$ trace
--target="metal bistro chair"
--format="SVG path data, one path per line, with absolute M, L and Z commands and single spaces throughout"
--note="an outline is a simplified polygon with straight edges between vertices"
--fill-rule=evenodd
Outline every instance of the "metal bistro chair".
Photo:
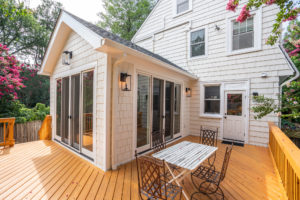
M 200 131 L 200 143 L 205 145 L 217 147 L 218 129 L 217 127 L 215 130 L 214 130 L 207 128 L 203 128 L 205 127 L 201 126 Z M 209 166 L 213 167 L 215 169 L 214 165 L 216 158 L 216 151 L 213 155 L 208 158 L 208 162 Z
M 220 183 L 224 180 L 227 170 L 232 150 L 232 145 L 227 147 L 226 146 L 226 150 L 222 167 L 221 172 L 212 169 L 211 167 L 201 166 L 195 171 L 191 174 L 192 181 L 195 186 L 198 190 L 198 191 L 192 194 L 191 197 L 192 200 L 197 198 L 193 197 L 198 193 L 206 194 L 209 198 L 209 195 L 214 194 L 220 195 L 222 200 L 224 200 L 224 194 L 220 186 Z M 196 178 L 204 181 L 197 187 L 197 185 L 194 179 Z
M 135 157 L 136 156 L 137 171 L 138 175 L 138 180 L 139 194 L 141 199 L 144 200 L 143 196 L 147 199 L 164 200 L 170 200 L 181 199 L 182 193 L 182 188 L 176 185 L 167 182 L 165 177 L 166 171 L 165 162 L 149 156 L 140 156 L 139 158 L 136 151 Z

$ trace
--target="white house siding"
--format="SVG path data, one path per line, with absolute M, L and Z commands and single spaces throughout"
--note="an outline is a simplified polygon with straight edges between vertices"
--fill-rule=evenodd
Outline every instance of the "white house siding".
M 71 66 L 61 65 L 61 59 L 58 60 L 55 68 L 53 73 L 50 78 L 50 101 L 51 115 L 55 117 L 55 100 L 56 96 L 55 91 L 56 83 L 55 76 L 60 76 L 61 73 L 66 72 L 73 69 L 78 68 L 90 63 L 96 63 L 95 70 L 97 82 L 95 86 L 96 88 L 96 134 L 96 144 L 94 144 L 96 148 L 95 163 L 96 165 L 105 170 L 107 165 L 106 160 L 107 159 L 106 155 L 105 142 L 106 144 L 105 127 L 106 120 L 105 113 L 105 81 L 107 62 L 107 55 L 96 51 L 82 38 L 77 34 L 75 32 L 71 32 L 69 38 L 66 42 L 64 50 L 73 51 L 73 57 L 71 60 Z M 55 134 L 55 129 L 53 129 L 53 137 Z M 53 128 L 56 120 L 53 120 Z
M 173 17 L 173 0 L 160 0 L 160 1 L 142 27 L 132 40 L 145 48 L 161 55 L 198 76 L 201 82 L 225 82 L 231 80 L 244 80 L 249 81 L 249 93 L 257 92 L 261 95 L 274 98 L 278 103 L 279 87 L 279 76 L 291 75 L 292 71 L 289 66 L 277 45 L 271 46 L 266 45 L 265 42 L 272 29 L 272 25 L 276 17 L 277 8 L 274 6 L 266 6 L 262 8 L 262 27 L 261 50 L 237 55 L 227 55 L 227 48 L 226 44 L 227 40 L 227 18 L 233 14 L 225 9 L 227 0 L 192 0 L 193 10 L 181 16 Z M 200 110 L 200 91 L 199 84 L 193 84 L 193 97 L 191 98 L 190 113 L 190 134 L 199 134 L 200 124 L 214 126 L 221 128 L 221 119 L 202 117 L 199 116 Z M 187 59 L 188 53 L 188 43 L 189 29 L 194 30 L 203 27 L 208 27 L 208 56 L 195 59 Z M 268 143 L 268 132 L 267 121 L 273 121 L 278 122 L 278 118 L 273 113 L 260 120 L 254 120 L 254 116 L 251 111 L 249 121 L 248 144 L 265 145 Z M 268 78 L 260 78 L 263 72 L 267 73 Z M 220 27 L 219 31 L 215 30 L 216 24 Z M 250 107 L 253 106 L 252 100 L 250 100 Z M 164 20 L 165 23 L 159 23 Z M 239 8 L 243 7 L 240 4 Z
M 123 163 L 125 163 L 134 158 L 134 152 L 136 148 L 136 125 L 137 115 L 136 111 L 137 105 L 137 87 L 136 82 L 137 74 L 146 74 L 157 78 L 164 79 L 182 84 L 182 93 L 181 100 L 183 103 L 181 109 L 181 131 L 185 135 L 189 129 L 189 102 L 190 98 L 187 98 L 184 91 L 186 87 L 190 87 L 189 78 L 172 71 L 166 69 L 134 57 L 131 57 L 122 63 L 116 64 L 116 58 L 112 59 L 112 72 L 113 76 L 112 97 L 112 149 L 112 163 L 114 168 Z M 131 74 L 131 91 L 122 91 L 120 86 L 119 77 L 121 72 Z

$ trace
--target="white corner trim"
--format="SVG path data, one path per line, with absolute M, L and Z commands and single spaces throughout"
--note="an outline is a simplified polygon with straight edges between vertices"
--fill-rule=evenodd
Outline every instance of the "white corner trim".
M 226 18 L 226 47 L 227 51 L 226 54 L 227 56 L 240 54 L 253 52 L 257 51 L 262 50 L 262 8 L 260 8 L 256 10 L 250 12 L 251 16 L 253 16 L 254 20 L 253 22 L 254 26 L 254 47 L 249 48 L 245 49 L 237 50 L 232 51 L 232 34 L 233 26 L 232 21 L 236 19 L 238 16 L 239 15 L 235 13 L 233 14 L 229 14 Z
M 208 36 L 209 38 L 208 33 L 208 25 L 203 26 L 199 27 L 198 27 L 190 30 L 188 33 L 188 38 L 187 36 L 188 40 L 187 42 L 188 44 L 188 58 L 189 60 L 193 60 L 207 58 L 208 56 Z M 203 55 L 192 57 L 191 56 L 191 33 L 193 32 L 198 31 L 201 30 L 205 30 L 205 54 Z

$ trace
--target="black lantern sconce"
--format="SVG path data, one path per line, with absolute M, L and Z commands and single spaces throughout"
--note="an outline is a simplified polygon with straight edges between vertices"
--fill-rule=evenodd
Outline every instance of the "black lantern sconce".
M 126 73 L 122 73 L 120 74 L 121 90 L 124 91 L 131 91 L 131 75 L 130 75 Z
M 191 88 L 186 88 L 186 97 L 191 97 L 192 96 L 191 93 Z
M 72 51 L 64 51 L 62 55 L 62 64 L 65 65 L 70 65 L 70 61 L 72 58 Z

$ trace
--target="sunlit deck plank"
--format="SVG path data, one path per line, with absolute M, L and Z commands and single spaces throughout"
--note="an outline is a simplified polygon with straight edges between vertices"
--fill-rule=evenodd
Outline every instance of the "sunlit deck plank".
M 104 172 L 86 161 L 55 143 L 51 141 L 39 141 L 17 145 L 4 155 L 0 155 L 0 169 L 9 172 L 8 174 L 0 174 L 1 179 L 0 186 L 0 199 L 62 199 L 67 199 L 73 197 L 79 199 L 130 199 L 134 200 L 138 198 L 136 165 L 135 161 L 130 162 L 121 166 L 115 171 Z M 227 173 L 225 180 L 221 185 L 227 199 L 239 200 L 240 199 L 287 199 L 282 185 L 273 165 L 268 148 L 246 145 L 243 147 L 238 147 L 234 146 Z M 223 161 L 226 145 L 219 143 L 216 162 L 216 168 L 220 170 Z M 184 180 L 184 186 L 190 195 L 196 190 L 191 182 L 190 175 Z M 197 142 L 199 141 L 198 137 L 189 136 L 180 140 L 185 140 Z M 22 149 L 24 149 L 25 154 L 22 158 Z M 207 198 L 200 196 L 205 200 Z

